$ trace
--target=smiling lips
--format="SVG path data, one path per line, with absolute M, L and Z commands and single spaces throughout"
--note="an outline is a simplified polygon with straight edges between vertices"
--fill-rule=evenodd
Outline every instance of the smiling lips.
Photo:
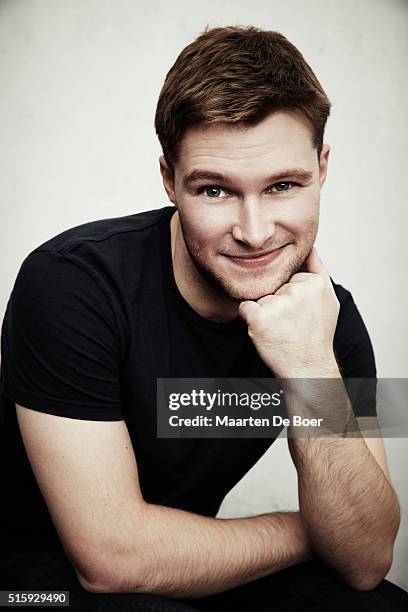
M 279 257 L 286 245 L 282 245 L 284 246 L 278 248 L 271 251 L 256 254 L 241 256 L 232 256 L 226 255 L 231 261 L 238 265 L 242 267 L 251 268 L 255 268 L 264 266 Z

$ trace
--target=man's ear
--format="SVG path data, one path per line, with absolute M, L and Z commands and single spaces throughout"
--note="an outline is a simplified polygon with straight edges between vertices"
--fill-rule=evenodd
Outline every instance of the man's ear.
M 328 163 L 330 151 L 330 147 L 328 144 L 324 144 L 321 151 L 320 155 L 319 164 L 319 178 L 320 186 L 322 187 L 326 179 L 328 168 Z
M 163 154 L 159 157 L 160 169 L 163 181 L 163 184 L 169 199 L 177 207 L 174 185 L 174 177 L 170 170 L 170 169 Z

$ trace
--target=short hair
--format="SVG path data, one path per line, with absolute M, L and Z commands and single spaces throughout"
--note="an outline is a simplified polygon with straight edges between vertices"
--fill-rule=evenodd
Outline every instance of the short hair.
M 322 147 L 325 125 L 330 112 L 330 101 L 314 73 L 297 48 L 280 33 L 275 31 L 266 31 L 253 26 L 232 26 L 207 28 L 196 39 L 184 48 L 167 74 L 159 96 L 155 117 L 155 128 L 166 160 L 172 174 L 178 157 L 178 146 L 186 129 L 191 126 L 221 123 L 248 126 L 254 126 L 272 112 L 291 110 L 302 114 L 311 128 L 314 146 L 319 158 Z

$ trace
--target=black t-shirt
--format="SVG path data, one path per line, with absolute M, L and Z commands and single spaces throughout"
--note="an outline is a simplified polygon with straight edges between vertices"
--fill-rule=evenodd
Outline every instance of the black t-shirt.
M 246 324 L 238 318 L 224 323 L 207 320 L 190 307 L 179 292 L 173 276 L 170 239 L 170 220 L 175 208 L 168 207 L 122 217 L 91 222 L 67 230 L 38 247 L 23 261 L 10 297 L 2 327 L 1 350 L 0 488 L 2 495 L 0 522 L 3 535 L 39 533 L 55 538 L 56 532 L 29 465 L 17 423 L 14 402 L 35 410 L 71 418 L 110 421 L 125 419 L 137 459 L 142 493 L 147 502 L 170 506 L 214 517 L 224 497 L 271 445 L 273 438 L 235 439 L 176 439 L 156 438 L 156 378 L 161 377 L 272 377 L 271 373 L 258 356 L 247 332 Z M 334 342 L 335 353 L 343 376 L 369 378 L 377 376 L 370 339 L 350 293 L 339 285 L 333 284 L 341 306 Z

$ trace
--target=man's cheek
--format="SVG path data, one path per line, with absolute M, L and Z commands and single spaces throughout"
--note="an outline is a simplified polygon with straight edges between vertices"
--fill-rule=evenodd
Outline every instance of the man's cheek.
M 197 220 L 195 224 L 191 226 L 190 231 L 190 235 L 194 238 L 195 242 L 199 243 L 201 247 L 207 249 L 205 250 L 217 249 L 222 242 L 223 235 L 219 231 L 218 227 L 214 227 L 214 223 L 208 224 L 208 220 L 203 220 L 199 219 L 201 220 Z

